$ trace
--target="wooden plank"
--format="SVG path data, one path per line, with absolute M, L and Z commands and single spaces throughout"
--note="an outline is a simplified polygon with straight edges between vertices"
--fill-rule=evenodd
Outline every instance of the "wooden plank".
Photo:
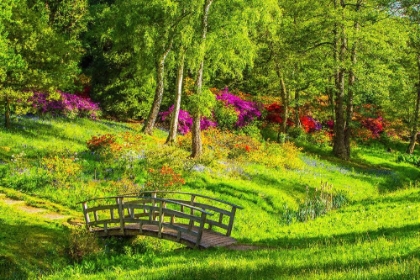
M 199 222 L 201 221 L 201 217 L 193 216 L 189 214 L 181 212 L 176 210 L 168 209 L 163 209 L 164 213 L 170 215 L 174 215 L 178 218 L 183 218 L 195 221 L 195 222 Z
M 118 209 L 118 205 L 104 205 L 102 206 L 98 206 L 92 207 L 87 209 L 87 212 L 93 212 L 103 210 Z

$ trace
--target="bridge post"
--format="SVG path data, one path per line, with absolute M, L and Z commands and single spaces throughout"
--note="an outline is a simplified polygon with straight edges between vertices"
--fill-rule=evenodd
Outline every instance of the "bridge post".
M 87 211 L 87 202 L 83 202 L 82 208 L 83 206 L 83 212 L 85 219 L 86 224 L 86 228 L 90 231 L 91 227 L 89 226 L 90 220 L 89 215 Z
M 203 232 L 206 220 L 206 213 L 204 212 L 202 212 L 200 224 L 196 241 L 195 248 L 199 248 L 199 246 L 201 242 Z
M 197 197 L 193 194 L 191 194 L 191 196 L 190 205 L 195 206 L 195 197 Z M 192 220 L 190 220 L 189 224 L 189 228 L 187 229 L 191 230 L 194 225 L 194 221 Z M 194 215 L 194 210 L 192 207 L 190 210 L 190 214 L 193 215 Z
M 234 206 L 232 206 L 231 214 L 230 217 L 228 227 L 226 234 L 226 236 L 230 236 L 231 234 L 231 233 L 233 226 L 234 219 L 236 211 L 236 207 Z
M 152 192 L 151 196 L 152 198 L 152 206 L 155 207 L 156 205 L 155 199 L 157 198 L 157 194 L 156 192 Z M 152 211 L 152 220 L 155 221 L 156 221 L 156 215 L 154 211 Z
M 120 231 L 124 236 L 125 234 L 125 227 L 124 216 L 123 201 L 123 197 L 117 197 L 116 200 L 116 202 L 118 206 L 118 212 L 120 220 Z
M 162 238 L 163 227 L 164 219 L 164 215 L 163 208 L 167 207 L 166 206 L 166 203 L 164 201 L 160 201 L 159 213 L 159 217 L 158 232 L 158 238 Z

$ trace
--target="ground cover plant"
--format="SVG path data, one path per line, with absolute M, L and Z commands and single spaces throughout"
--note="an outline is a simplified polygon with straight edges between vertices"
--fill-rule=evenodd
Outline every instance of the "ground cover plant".
M 14 129 L 0 131 L 1 189 L 4 198 L 22 200 L 34 207 L 43 207 L 66 214 L 73 219 L 82 221 L 79 201 L 93 197 L 129 193 L 144 189 L 167 188 L 198 193 L 223 199 L 245 207 L 236 214 L 233 235 L 246 250 L 220 249 L 197 251 L 184 249 L 180 244 L 141 237 L 130 241 L 109 240 L 94 247 L 84 245 L 82 235 L 74 240 L 74 230 L 67 219 L 48 222 L 4 203 L 0 204 L 1 222 L 8 230 L 2 232 L 1 265 L 8 267 L 6 277 L 16 272 L 16 278 L 85 279 L 121 278 L 128 279 L 232 279 L 248 278 L 271 279 L 415 279 L 419 276 L 420 220 L 420 190 L 418 185 L 420 170 L 412 164 L 399 161 L 398 145 L 389 153 L 383 145 L 361 146 L 355 148 L 356 155 L 353 161 L 345 163 L 329 157 L 329 146 L 297 147 L 291 143 L 261 142 L 248 136 L 214 129 L 205 130 L 204 139 L 206 150 L 201 160 L 187 160 L 190 136 L 182 136 L 177 147 L 164 145 L 166 132 L 157 130 L 152 137 L 140 133 L 140 125 L 82 119 L 75 120 L 21 117 L 16 120 Z M 44 245 L 35 250 L 27 250 L 24 258 L 20 258 L 21 245 L 25 232 L 32 233 L 32 244 L 38 241 Z M 55 261 L 51 262 L 46 252 L 53 251 Z M 25 224 L 24 232 L 19 230 Z M 52 239 L 56 242 L 43 241 Z

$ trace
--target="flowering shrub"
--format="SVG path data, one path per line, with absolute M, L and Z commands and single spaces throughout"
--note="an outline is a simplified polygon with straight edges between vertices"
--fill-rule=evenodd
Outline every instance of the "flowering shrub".
M 42 167 L 46 170 L 48 175 L 51 179 L 53 186 L 60 187 L 68 187 L 69 185 L 76 177 L 81 171 L 81 167 L 79 163 L 77 163 L 75 158 L 69 158 L 61 157 L 57 156 L 46 158 L 42 158 L 41 163 Z
M 383 118 L 379 116 L 380 117 L 374 118 L 368 118 L 364 119 L 361 121 L 361 125 L 367 129 L 372 133 L 372 138 L 376 139 L 380 137 L 380 134 L 384 131 L 384 127 Z
M 300 118 L 300 119 L 302 126 L 307 133 L 310 133 L 321 130 L 322 128 L 322 127 L 321 123 L 320 123 L 309 116 L 304 116 Z
M 192 129 L 193 123 L 193 118 L 188 112 L 181 109 L 179 113 L 178 120 L 178 131 L 183 135 L 187 133 Z M 205 117 L 203 117 L 200 121 L 200 129 L 203 130 L 207 129 L 211 127 L 216 127 L 217 123 Z M 164 121 L 168 120 L 168 118 L 172 113 L 174 109 L 174 105 L 172 105 L 168 110 L 160 113 L 161 120 Z
M 155 190 L 174 191 L 180 188 L 185 182 L 181 175 L 175 172 L 172 168 L 165 164 L 159 169 L 149 168 L 147 171 L 148 177 L 143 190 Z
M 98 136 L 94 136 L 89 140 L 87 142 L 87 147 L 91 152 L 99 151 L 110 148 L 111 145 L 115 143 L 116 139 L 112 134 L 103 134 L 105 135 Z
M 59 99 L 55 100 L 48 94 L 40 92 L 34 92 L 32 97 L 30 99 L 33 108 L 37 113 L 44 114 L 49 113 L 53 115 L 63 115 L 70 118 L 81 117 L 89 117 L 93 119 L 97 118 L 99 115 L 99 108 L 98 104 L 93 102 L 87 97 L 82 97 L 72 94 L 58 91 Z
M 244 100 L 237 96 L 229 92 L 227 87 L 219 93 L 216 97 L 216 99 L 221 101 L 227 106 L 231 106 L 237 111 L 238 117 L 236 124 L 237 127 L 242 127 L 257 119 L 261 117 L 261 113 L 256 103 L 254 102 Z
M 273 103 L 266 107 L 267 114 L 266 119 L 266 120 L 272 123 L 276 123 L 280 124 L 284 121 L 283 120 L 281 116 L 283 112 L 283 106 L 277 103 Z M 317 121 L 311 117 L 306 115 L 300 117 L 300 121 L 302 125 L 302 126 L 306 133 L 310 133 L 318 131 L 322 129 L 322 124 Z M 290 127 L 294 126 L 294 123 L 291 119 L 287 119 L 287 126 Z
M 283 111 L 283 106 L 282 106 L 277 103 L 273 103 L 271 104 L 265 108 L 267 112 L 266 120 L 270 122 L 275 123 L 281 124 L 283 120 L 281 116 L 281 115 Z M 294 123 L 291 119 L 288 119 L 287 122 L 287 126 L 291 127 L 292 125 L 293 127 Z

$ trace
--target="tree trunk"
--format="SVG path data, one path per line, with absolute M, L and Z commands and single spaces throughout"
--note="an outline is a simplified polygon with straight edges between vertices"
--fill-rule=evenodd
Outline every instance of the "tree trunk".
M 153 129 L 155 125 L 159 112 L 163 96 L 164 90 L 165 62 L 166 58 L 170 51 L 172 47 L 173 38 L 171 38 L 167 47 L 164 52 L 159 59 L 157 66 L 157 82 L 154 99 L 152 106 L 147 119 L 142 129 L 143 132 L 150 135 L 153 133 Z
M 202 155 L 202 148 L 201 131 L 200 126 L 201 114 L 197 107 L 195 114 L 193 116 L 192 143 L 192 150 L 191 157 L 194 158 L 200 158 Z M 201 94 L 202 88 L 203 75 L 204 65 L 204 59 L 203 59 L 200 65 L 200 66 L 197 77 L 196 84 L 196 91 L 198 91 L 194 94 Z
M 176 95 L 174 105 L 174 107 L 172 115 L 170 128 L 168 137 L 166 141 L 166 144 L 171 144 L 176 143 L 178 126 L 178 121 L 182 95 L 183 79 L 184 70 L 185 52 L 182 48 L 180 54 L 180 59 L 178 67 L 177 79 L 176 84 Z
M 289 113 L 289 101 L 288 94 L 286 86 L 284 79 L 283 73 L 280 66 L 280 65 L 276 58 L 276 68 L 277 76 L 279 80 L 280 88 L 280 94 L 281 102 L 283 107 L 282 114 L 282 121 L 279 127 L 279 130 L 277 136 L 277 142 L 280 142 L 280 134 L 282 133 L 286 133 L 287 129 L 287 121 Z
M 350 146 L 352 130 L 351 129 L 352 125 L 351 124 L 353 116 L 354 106 L 353 102 L 354 96 L 354 87 L 356 82 L 355 67 L 357 63 L 357 52 L 358 42 L 356 38 L 352 47 L 351 54 L 351 68 L 349 72 L 349 86 L 347 99 L 346 114 L 346 121 L 345 138 L 344 138 L 347 156 L 349 159 L 351 155 L 351 144 Z M 354 24 L 355 34 L 357 35 L 359 31 L 360 27 L 358 20 L 356 20 Z M 359 12 L 362 3 L 362 1 L 358 0 L 356 6 L 356 12 Z
M 295 126 L 297 127 L 301 127 L 300 116 L 300 91 L 298 88 L 295 93 Z
M 285 83 L 283 75 L 279 69 L 278 73 L 280 80 L 280 90 L 281 98 L 283 106 L 282 123 L 281 127 L 281 131 L 284 133 L 286 133 L 287 129 L 287 121 L 289 113 L 288 106 L 289 108 L 289 101 L 288 94 Z
M 333 151 L 334 155 L 341 159 L 348 160 L 347 150 L 345 143 L 345 131 L 346 127 L 345 110 L 344 102 L 345 96 L 345 69 L 343 65 L 346 56 L 347 42 L 346 34 L 344 25 L 340 25 L 340 47 L 339 54 L 338 69 L 336 77 L 336 98 L 335 117 L 334 134 L 335 132 L 333 147 Z
M 194 114 L 194 118 L 192 134 L 192 151 L 191 158 L 200 158 L 202 155 L 202 149 L 201 132 L 200 125 L 201 113 L 199 109 L 200 108 L 196 108 L 196 112 Z M 205 42 L 208 28 L 208 19 L 210 7 L 214 0 L 205 0 L 205 3 L 203 7 L 202 29 L 201 44 L 203 47 Z M 201 94 L 202 90 L 203 79 L 204 63 L 204 53 L 201 59 L 200 66 L 197 74 L 196 85 L 196 94 Z
M 5 107 L 5 126 L 6 128 L 10 128 L 11 127 L 10 116 L 10 100 L 7 96 L 6 98 Z
M 414 114 L 413 122 L 409 145 L 407 149 L 407 153 L 412 154 L 414 151 L 417 139 L 417 137 L 419 133 L 418 129 L 418 125 L 420 109 L 420 54 L 418 54 L 417 57 L 418 72 L 419 78 L 418 76 L 417 91 L 417 95 Z

